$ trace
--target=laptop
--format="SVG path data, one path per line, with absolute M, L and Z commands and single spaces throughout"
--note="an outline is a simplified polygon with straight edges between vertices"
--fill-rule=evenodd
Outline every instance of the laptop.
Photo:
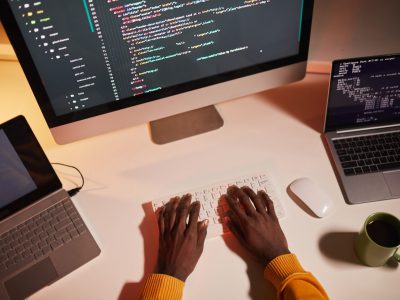
M 324 134 L 336 173 L 346 200 L 350 204 L 355 204 L 389 199 L 400 198 L 400 54 L 357 58 L 333 61 L 325 121 Z
M 60 181 L 24 117 L 20 116 L 0 125 L 0 299 L 24 299 L 37 291 L 71 272 L 100 254 L 100 250 L 93 237 L 72 202 L 67 192 L 63 189 Z

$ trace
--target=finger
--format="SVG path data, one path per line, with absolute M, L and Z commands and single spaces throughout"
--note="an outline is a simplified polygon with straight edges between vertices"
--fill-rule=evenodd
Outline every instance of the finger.
M 195 202 L 191 204 L 190 208 L 188 225 L 186 230 L 189 231 L 194 231 L 197 225 L 197 222 L 199 217 L 200 209 L 200 205 L 199 201 L 195 201 Z
M 230 211 L 226 214 L 229 215 L 224 219 L 226 219 L 226 223 L 229 229 L 236 238 L 243 244 L 245 244 L 244 237 L 244 235 L 239 221 L 237 220 L 235 215 Z
M 164 231 L 171 231 L 175 223 L 176 213 L 176 208 L 179 202 L 179 197 L 175 197 L 171 199 L 170 200 L 165 206 L 164 213 L 164 217 L 165 227 Z
M 277 218 L 275 211 L 273 202 L 267 194 L 266 192 L 261 190 L 262 191 L 258 191 L 258 195 L 260 196 L 264 203 L 267 209 L 267 211 L 268 215 L 272 216 L 276 218 Z
M 183 195 L 177 207 L 176 214 L 175 229 L 181 232 L 183 232 L 186 228 L 186 223 L 187 217 L 189 213 L 190 208 L 191 196 L 190 194 Z
M 245 211 L 247 215 L 254 215 L 255 211 L 255 209 L 251 202 L 249 198 L 249 196 L 236 186 L 233 185 L 228 188 L 228 195 L 232 196 L 230 197 L 238 198 Z
M 228 202 L 228 205 L 231 211 L 241 219 L 245 220 L 247 217 L 242 207 L 240 206 L 238 201 L 237 198 L 234 198 L 227 194 L 228 195 L 222 195 L 222 197 L 227 204 Z
M 204 243 L 206 238 L 208 225 L 208 220 L 204 220 L 200 222 L 198 222 L 197 227 L 198 236 L 197 239 L 197 246 L 200 251 L 201 254 L 202 252 L 204 247 Z
M 264 196 L 262 196 L 262 192 L 266 192 L 263 190 L 259 190 L 258 192 L 257 190 L 257 195 L 261 200 L 261 202 L 263 206 L 265 211 L 267 211 L 267 203 L 264 198 Z M 269 197 L 268 194 L 267 196 Z
M 165 207 L 163 206 L 157 210 L 158 220 L 159 235 L 161 238 L 164 234 L 165 229 L 164 218 L 164 211 Z
M 259 196 L 257 196 L 255 192 L 250 188 L 246 186 L 241 188 L 243 192 L 247 194 L 253 203 L 256 209 L 259 213 L 266 213 L 266 210 L 264 205 L 263 202 Z

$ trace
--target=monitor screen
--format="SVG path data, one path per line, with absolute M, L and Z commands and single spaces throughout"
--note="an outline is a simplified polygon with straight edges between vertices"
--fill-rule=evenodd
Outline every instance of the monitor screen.
M 333 130 L 358 127 L 363 126 L 374 126 L 391 124 L 400 120 L 400 55 L 388 55 L 384 56 L 366 57 L 334 61 L 332 66 L 332 70 L 330 88 L 327 112 L 326 127 L 328 131 Z
M 104 1 L 82 0 L 57 1 L 33 0 L 1 0 L 1 13 L 7 31 L 48 124 L 53 127 L 138 105 L 237 79 L 307 60 L 313 0 L 226 0 L 158 1 L 134 1 L 112 0 Z

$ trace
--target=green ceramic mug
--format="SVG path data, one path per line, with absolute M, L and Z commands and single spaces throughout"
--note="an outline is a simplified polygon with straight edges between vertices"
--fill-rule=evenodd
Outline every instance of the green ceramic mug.
M 399 251 L 400 241 L 400 220 L 396 217 L 388 213 L 378 212 L 368 216 L 361 231 L 360 232 L 355 241 L 355 250 L 357 255 L 362 262 L 368 266 L 375 267 L 384 265 L 389 259 L 393 258 L 399 262 L 400 262 L 400 255 Z

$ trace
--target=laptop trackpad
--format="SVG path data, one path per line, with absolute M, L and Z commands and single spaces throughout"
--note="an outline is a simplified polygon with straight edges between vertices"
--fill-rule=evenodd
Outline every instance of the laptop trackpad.
M 5 286 L 9 295 L 11 299 L 25 299 L 30 295 L 54 281 L 59 277 L 49 257 L 26 270 L 22 272 L 5 282 Z
M 393 196 L 400 196 L 400 171 L 393 171 L 395 172 L 391 172 L 383 173 L 385 180 L 387 184 L 392 195 Z

